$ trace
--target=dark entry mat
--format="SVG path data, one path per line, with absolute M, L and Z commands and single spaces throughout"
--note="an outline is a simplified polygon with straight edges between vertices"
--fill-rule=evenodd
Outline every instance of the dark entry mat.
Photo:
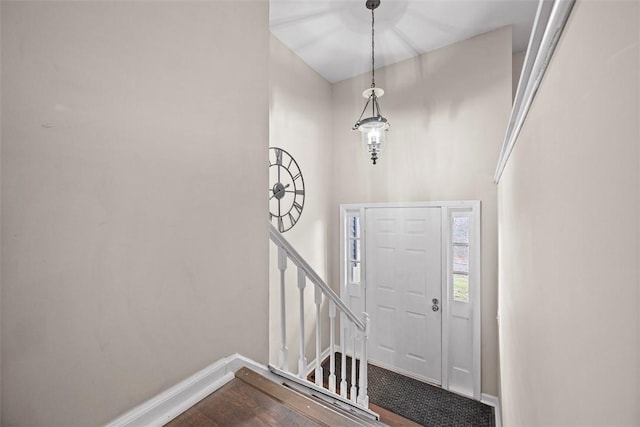
M 479 402 L 422 382 L 373 365 L 368 364 L 368 391 L 370 402 L 382 407 L 424 426 L 433 427 L 495 427 L 494 408 Z M 335 370 L 338 384 L 341 370 L 341 354 L 336 352 L 335 363 Z M 323 375 L 327 381 L 329 373 L 329 363 L 328 358 L 323 364 Z M 351 385 L 350 359 L 348 357 L 347 366 L 348 387 Z M 360 371 L 358 363 L 356 374 Z

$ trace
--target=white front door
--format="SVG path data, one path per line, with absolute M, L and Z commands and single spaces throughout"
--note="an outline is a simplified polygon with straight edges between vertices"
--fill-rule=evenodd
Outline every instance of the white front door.
M 441 296 L 442 272 L 441 207 L 398 207 L 394 208 L 366 208 L 366 276 L 366 293 L 365 304 L 371 320 L 370 347 L 370 361 L 384 367 L 438 384 L 442 382 L 441 363 Z M 437 311 L 432 310 L 437 299 Z

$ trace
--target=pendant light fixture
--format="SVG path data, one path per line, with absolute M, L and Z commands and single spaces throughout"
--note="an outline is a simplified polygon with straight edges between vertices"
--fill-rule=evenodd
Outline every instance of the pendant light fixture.
M 363 145 L 369 154 L 374 165 L 377 163 L 379 153 L 383 150 L 386 137 L 386 132 L 390 126 L 387 120 L 381 114 L 378 98 L 382 97 L 384 93 L 383 89 L 375 87 L 375 24 L 374 11 L 380 4 L 380 0 L 367 0 L 365 4 L 366 8 L 371 10 L 371 50 L 372 78 L 371 87 L 363 91 L 362 96 L 367 100 L 359 119 L 355 123 L 353 130 L 360 130 Z M 372 115 L 363 119 L 369 105 L 371 105 L 371 109 Z

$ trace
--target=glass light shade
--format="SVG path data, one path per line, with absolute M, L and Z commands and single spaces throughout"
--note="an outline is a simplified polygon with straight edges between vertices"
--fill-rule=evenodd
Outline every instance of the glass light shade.
M 386 132 L 389 127 L 387 120 L 380 116 L 376 117 L 371 117 L 363 120 L 358 128 L 361 133 L 363 146 L 371 154 L 371 158 L 375 165 L 377 158 L 377 154 L 383 151 L 386 139 Z

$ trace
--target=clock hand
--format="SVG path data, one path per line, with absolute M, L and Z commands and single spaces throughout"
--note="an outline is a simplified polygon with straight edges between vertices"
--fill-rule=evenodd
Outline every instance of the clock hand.
M 276 191 L 272 190 L 270 190 L 274 192 L 274 194 L 268 199 L 270 200 L 274 197 L 275 197 L 280 194 L 286 191 L 284 190 L 290 186 L 290 184 L 287 184 L 287 185 L 281 188 Z

